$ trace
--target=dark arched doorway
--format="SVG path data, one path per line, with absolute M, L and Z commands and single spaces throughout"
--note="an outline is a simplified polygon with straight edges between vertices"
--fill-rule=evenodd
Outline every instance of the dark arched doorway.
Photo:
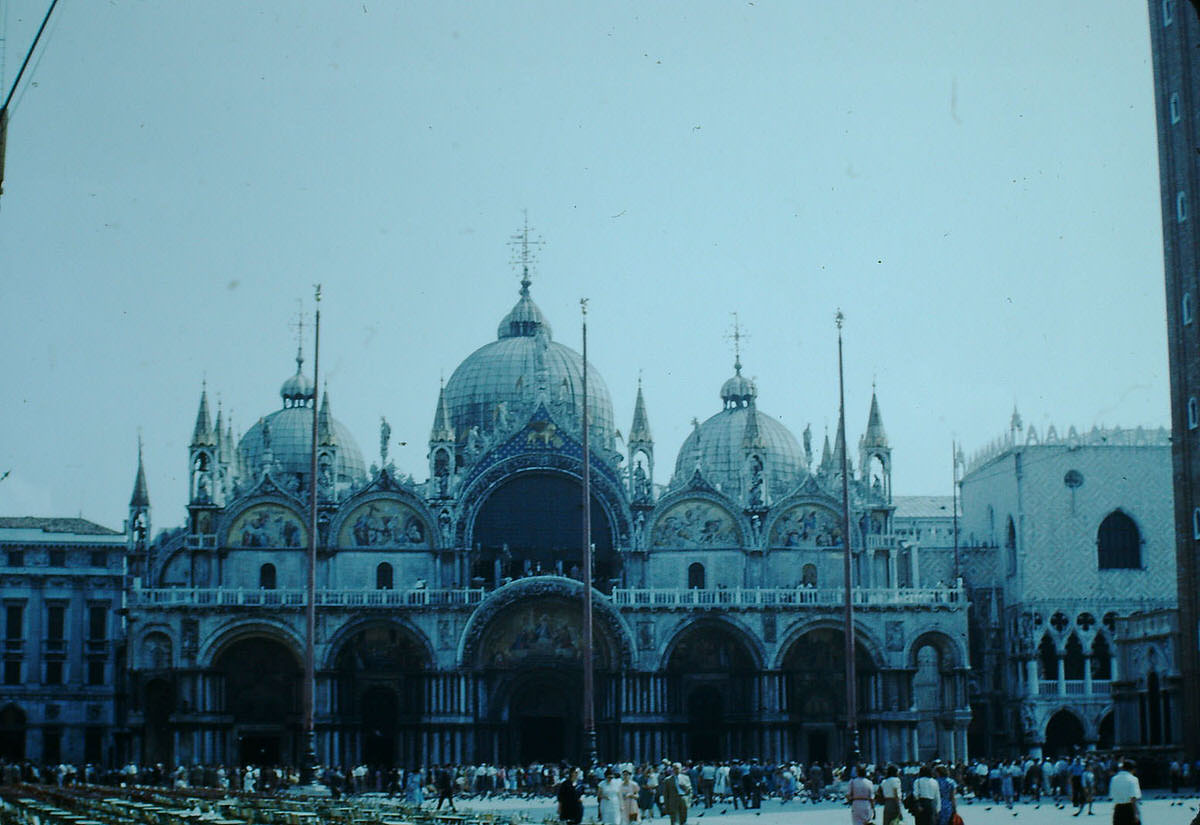
M 1108 750 L 1113 749 L 1115 742 L 1114 718 L 1113 713 L 1109 712 L 1102 719 L 1098 728 L 1098 735 L 1097 748 L 1101 750 Z
M 582 522 L 582 486 L 576 478 L 554 473 L 525 473 L 506 481 L 493 491 L 482 505 L 474 521 L 473 536 L 474 553 L 471 568 L 472 582 L 479 586 L 497 586 L 507 580 L 539 573 L 555 573 L 580 579 Z M 595 546 L 594 580 L 596 588 L 607 591 L 620 574 L 620 560 L 613 548 L 612 530 L 607 514 L 594 495 L 591 500 L 592 540 Z
M 1083 725 L 1079 718 L 1069 711 L 1064 709 L 1055 713 L 1049 720 L 1046 727 L 1044 750 L 1048 756 L 1060 756 L 1072 754 L 1083 746 L 1085 733 Z
M 25 759 L 25 752 L 27 721 L 26 714 L 16 704 L 9 704 L 0 710 L 0 761 L 9 762 L 18 762 Z
M 214 668 L 224 679 L 225 713 L 233 719 L 238 762 L 242 764 L 295 764 L 299 755 L 299 740 L 301 672 L 297 656 L 280 642 L 268 638 L 254 637 L 240 640 L 230 645 L 217 657 Z
M 756 663 L 745 642 L 728 626 L 720 622 L 699 621 L 684 630 L 672 648 L 667 661 L 669 711 L 682 725 L 682 740 L 671 744 L 693 758 L 718 758 L 738 754 L 751 755 L 756 741 L 751 725 L 757 721 Z
M 173 732 L 170 727 L 170 717 L 175 708 L 175 694 L 173 685 L 167 679 L 157 678 L 147 682 L 144 689 L 144 715 L 145 723 L 143 749 L 144 748 L 143 762 L 150 764 L 160 763 L 168 765 L 173 763 Z
M 843 631 L 831 628 L 817 628 L 802 635 L 793 643 L 784 657 L 782 667 L 785 679 L 784 708 L 791 720 L 793 737 L 797 754 L 805 762 L 842 759 L 843 734 L 846 715 L 845 644 Z M 859 643 L 855 648 L 857 706 L 860 715 L 868 708 L 871 680 L 875 678 L 877 669 L 871 656 Z
M 348 764 L 389 765 L 421 759 L 418 735 L 415 731 L 421 721 L 424 708 L 424 692 L 430 661 L 426 647 L 407 629 L 393 624 L 380 622 L 362 627 L 350 635 L 340 646 L 335 661 L 337 685 L 337 708 L 343 733 L 341 739 L 346 747 L 340 758 Z M 361 750 L 355 750 L 353 733 L 360 734 Z

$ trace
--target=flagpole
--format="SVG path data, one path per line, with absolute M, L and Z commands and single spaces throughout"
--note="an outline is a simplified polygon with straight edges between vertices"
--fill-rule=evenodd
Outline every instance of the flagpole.
M 315 290 L 314 374 L 313 379 L 311 445 L 309 533 L 306 599 L 305 669 L 304 686 L 304 728 L 305 750 L 302 765 L 301 785 L 310 785 L 316 783 L 315 696 L 315 578 L 317 559 L 318 521 L 318 392 L 320 312 L 321 288 L 317 283 Z
M 590 482 L 590 451 L 588 409 L 587 314 L 587 297 L 580 300 L 582 319 L 582 416 L 583 490 L 582 495 L 583 551 L 583 710 L 584 756 L 590 769 L 598 763 L 597 742 L 594 708 L 594 698 L 592 572 L 593 559 L 591 531 Z
M 852 557 L 845 416 L 842 330 L 844 316 L 839 308 L 835 317 L 838 336 L 839 404 L 839 445 L 841 457 L 844 551 L 844 633 L 847 765 L 852 766 L 857 764 L 859 757 L 859 734 L 857 720 L 856 674 L 852 586 Z

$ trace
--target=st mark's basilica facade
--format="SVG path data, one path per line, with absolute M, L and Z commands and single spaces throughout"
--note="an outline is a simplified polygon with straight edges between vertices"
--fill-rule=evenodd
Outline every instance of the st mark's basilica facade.
M 127 592 L 128 753 L 146 763 L 293 762 L 300 754 L 312 415 L 318 402 L 318 538 L 315 719 L 318 760 L 324 763 L 512 762 L 577 756 L 581 751 L 582 357 L 555 339 L 525 280 L 497 335 L 460 363 L 433 404 L 426 482 L 398 475 L 382 449 L 379 466 L 367 467 L 360 449 L 301 368 L 282 384 L 282 404 L 238 438 L 202 395 L 189 450 L 190 498 L 186 525 L 151 536 L 149 497 L 140 468 L 130 513 L 132 587 Z M 612 404 L 602 376 L 589 368 L 591 514 L 595 547 L 596 717 L 601 758 L 656 759 L 662 756 L 836 759 L 843 756 L 844 695 L 841 455 L 827 437 L 818 457 L 807 429 L 800 439 L 758 406 L 757 389 L 737 364 L 714 396 L 714 413 L 687 436 L 666 487 L 654 485 L 655 445 L 641 388 L 621 454 Z M 850 473 L 857 676 L 863 749 L 872 760 L 965 756 L 968 721 L 967 599 L 946 554 L 922 554 L 893 530 L 892 459 L 877 400 L 873 397 Z

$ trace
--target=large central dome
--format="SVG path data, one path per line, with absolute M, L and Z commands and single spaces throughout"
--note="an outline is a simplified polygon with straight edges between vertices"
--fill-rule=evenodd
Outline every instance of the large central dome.
M 465 359 L 454 372 L 445 387 L 446 406 L 459 443 L 466 441 L 473 427 L 483 434 L 502 426 L 505 419 L 518 422 L 532 413 L 542 390 L 551 412 L 564 412 L 578 420 L 582 412 L 583 358 L 575 350 L 551 340 L 551 328 L 529 293 L 530 281 L 524 279 L 518 302 L 499 325 L 497 340 L 481 347 Z M 601 375 L 589 363 L 588 380 L 588 399 L 591 434 L 605 448 L 614 449 L 614 415 L 609 392 Z

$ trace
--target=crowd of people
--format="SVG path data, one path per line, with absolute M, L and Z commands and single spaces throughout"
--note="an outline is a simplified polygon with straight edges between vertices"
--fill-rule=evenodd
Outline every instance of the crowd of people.
M 623 825 L 665 817 L 673 825 L 685 825 L 691 806 L 758 809 L 765 798 L 776 798 L 784 804 L 842 800 L 849 804 L 855 825 L 873 821 L 876 807 L 882 806 L 882 825 L 899 825 L 906 809 L 917 825 L 956 825 L 958 799 L 1011 806 L 1024 802 L 1073 809 L 1073 816 L 1092 814 L 1094 799 L 1107 795 L 1118 805 L 1136 804 L 1129 782 L 1141 793 L 1132 766 L 1110 755 L 1086 754 L 1058 759 L 1030 757 L 1011 760 L 858 765 L 842 771 L 827 762 L 766 764 L 755 759 L 597 765 L 586 771 L 563 763 L 539 762 L 519 766 L 442 764 L 411 769 L 358 766 L 347 769 L 324 767 L 316 776 L 336 796 L 375 792 L 400 797 L 414 806 L 455 810 L 455 798 L 556 797 L 560 818 L 569 823 L 593 818 L 604 825 Z M 45 766 L 0 761 L 0 783 L 32 782 L 58 785 L 89 784 L 223 789 L 235 793 L 277 793 L 301 783 L 301 774 L 295 767 L 206 765 L 176 766 L 128 764 L 114 769 L 63 764 Z M 1174 794 L 1191 788 L 1200 793 L 1200 764 L 1174 761 L 1157 770 Z

